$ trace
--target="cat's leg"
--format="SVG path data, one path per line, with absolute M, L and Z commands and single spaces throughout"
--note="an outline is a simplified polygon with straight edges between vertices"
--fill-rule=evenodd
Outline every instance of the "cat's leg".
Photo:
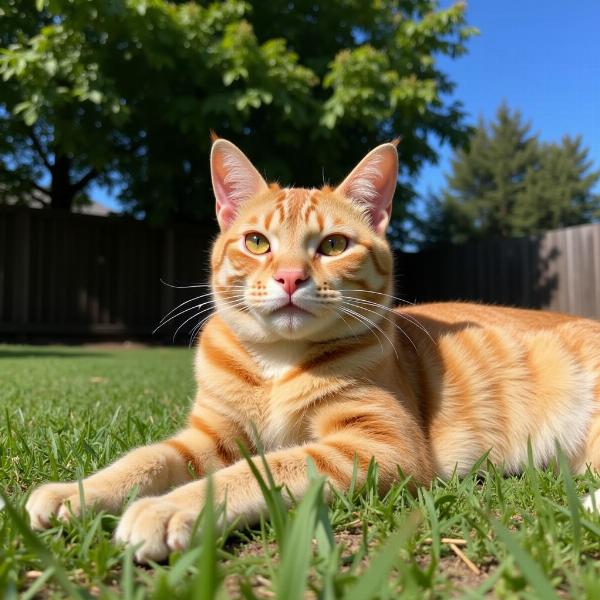
M 136 448 L 112 464 L 82 481 L 83 497 L 86 506 L 105 510 L 111 513 L 119 513 L 129 493 L 136 487 L 139 496 L 145 496 L 161 494 L 194 478 L 204 476 L 208 471 L 233 463 L 238 457 L 236 440 L 243 436 L 236 426 L 222 416 L 208 409 L 196 409 L 190 417 L 189 427 L 167 440 L 147 446 Z M 81 510 L 81 500 L 78 482 L 47 483 L 33 491 L 26 504 L 32 527 L 36 529 L 48 528 L 52 515 L 65 519 L 71 514 L 78 515 Z
M 418 484 L 429 482 L 433 476 L 430 456 L 423 433 L 415 418 L 403 412 L 396 401 L 371 389 L 361 401 L 340 402 L 317 411 L 313 422 L 314 440 L 307 444 L 265 454 L 265 458 L 276 483 L 289 489 L 294 498 L 301 498 L 308 486 L 307 460 L 311 458 L 320 473 L 326 476 L 331 484 L 341 490 L 347 489 L 352 479 L 355 457 L 358 465 L 358 482 L 364 481 L 370 461 L 374 457 L 379 467 L 379 484 L 383 492 L 396 479 L 398 466 Z M 184 548 L 189 541 L 193 525 L 205 502 L 207 490 L 206 479 L 186 484 L 161 497 L 141 499 L 130 506 L 123 516 L 116 532 L 116 540 L 133 545 L 142 544 L 135 554 L 138 561 L 163 560 L 172 550 Z M 247 523 L 256 522 L 260 515 L 266 515 L 267 508 L 258 484 L 247 462 L 242 460 L 213 474 L 213 486 L 216 503 L 225 502 L 228 523 L 240 516 Z M 262 471 L 262 459 L 255 457 L 252 462 Z

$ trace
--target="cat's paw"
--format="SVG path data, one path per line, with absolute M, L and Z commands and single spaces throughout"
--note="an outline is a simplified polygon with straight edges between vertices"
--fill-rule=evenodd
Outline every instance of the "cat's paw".
M 71 516 L 80 516 L 82 505 L 78 482 L 69 482 L 67 483 L 51 483 L 43 485 L 33 491 L 25 505 L 30 518 L 31 528 L 41 530 L 50 527 L 50 520 L 53 515 L 64 521 L 68 520 Z M 109 494 L 88 485 L 84 485 L 84 501 L 86 506 L 109 508 Z
M 57 515 L 63 508 L 65 501 L 72 496 L 78 491 L 78 487 L 76 483 L 50 483 L 41 486 L 33 491 L 27 501 L 26 508 L 30 518 L 30 524 L 33 529 L 40 530 L 50 527 L 50 518 Z
M 143 563 L 165 560 L 172 551 L 186 548 L 190 541 L 194 524 L 199 512 L 186 509 L 169 500 L 168 496 L 143 498 L 133 503 L 124 513 L 116 530 L 115 537 L 117 542 L 139 547 L 135 553 L 136 562 Z

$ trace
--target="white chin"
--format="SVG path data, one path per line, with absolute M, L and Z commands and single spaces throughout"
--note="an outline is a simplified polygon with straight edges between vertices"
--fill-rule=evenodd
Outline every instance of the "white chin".
M 282 309 L 268 315 L 267 320 L 270 328 L 284 338 L 299 338 L 314 326 L 315 316 L 305 311 L 295 309 Z

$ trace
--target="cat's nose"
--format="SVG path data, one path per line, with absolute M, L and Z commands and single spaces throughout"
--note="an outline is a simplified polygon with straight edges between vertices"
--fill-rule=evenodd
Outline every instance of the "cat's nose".
M 302 283 L 308 280 L 308 276 L 305 270 L 301 268 L 286 268 L 282 269 L 278 269 L 273 277 L 276 281 L 282 285 L 287 294 L 291 297 Z

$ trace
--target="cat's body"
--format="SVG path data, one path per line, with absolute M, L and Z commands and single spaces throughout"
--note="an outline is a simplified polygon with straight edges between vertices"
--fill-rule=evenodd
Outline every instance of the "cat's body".
M 136 450 L 83 482 L 85 501 L 115 512 L 135 485 L 143 496 L 124 513 L 116 537 L 129 544 L 142 543 L 136 555 L 139 560 L 160 559 L 186 544 L 206 493 L 205 474 L 213 472 L 216 500 L 227 500 L 227 517 L 252 521 L 267 508 L 248 464 L 240 457 L 238 441 L 255 452 L 258 438 L 275 479 L 299 498 L 307 486 L 307 458 L 339 489 L 349 486 L 356 460 L 359 480 L 364 479 L 372 457 L 378 462 L 380 487 L 385 491 L 398 476 L 398 467 L 418 484 L 427 484 L 433 477 L 465 472 L 488 450 L 492 461 L 510 471 L 517 471 L 526 463 L 529 439 L 535 464 L 542 466 L 552 459 L 558 441 L 576 473 L 590 466 L 600 470 L 600 323 L 563 315 L 462 303 L 433 304 L 392 309 L 392 256 L 384 236 L 397 174 L 396 149 L 388 143 L 371 152 L 336 190 L 282 189 L 267 185 L 237 148 L 221 140 L 213 147 L 212 164 L 218 216 L 222 231 L 212 251 L 212 284 L 216 310 L 200 336 L 196 359 L 197 395 L 186 428 L 167 441 Z M 79 511 L 78 484 L 47 484 L 33 493 L 27 505 L 34 527 L 47 527 L 49 515 Z M 199 479 L 191 482 L 190 467 Z
M 387 407 L 390 420 L 400 413 L 422 431 L 411 442 L 422 477 L 427 480 L 432 473 L 447 478 L 456 470 L 463 475 L 489 449 L 491 460 L 509 472 L 518 472 L 527 461 L 529 439 L 535 466 L 545 467 L 555 455 L 555 446 L 558 441 L 575 472 L 581 472 L 597 453 L 600 460 L 600 323 L 559 314 L 464 303 L 437 303 L 398 309 L 387 315 L 403 332 L 384 322 L 378 339 L 373 333 L 304 347 L 297 354 L 278 352 L 272 357 L 272 348 L 255 344 L 248 347 L 228 340 L 228 327 L 220 318 L 213 318 L 204 332 L 197 356 L 197 370 L 204 394 L 198 401 L 198 414 L 207 403 L 227 413 L 249 441 L 256 431 L 266 451 L 310 443 L 319 437 L 312 431 L 314 416 L 337 395 L 345 399 L 349 391 L 368 400 L 376 390 L 387 390 L 394 401 Z M 362 429 L 364 440 L 354 438 L 350 459 L 355 452 L 367 465 L 371 450 L 360 453 L 360 444 L 378 432 Z M 248 395 L 248 381 L 252 381 L 253 401 L 240 403 L 237 398 Z M 596 418 L 598 441 L 589 433 Z M 215 361 L 210 351 L 218 346 L 219 358 Z M 419 452 L 421 442 L 429 447 Z M 393 340 L 393 348 L 383 334 Z
M 517 472 L 527 463 L 528 443 L 530 439 L 534 463 L 539 467 L 546 466 L 555 455 L 557 441 L 560 445 L 575 472 L 584 472 L 586 463 L 600 464 L 600 439 L 596 440 L 590 426 L 595 421 L 596 432 L 600 435 L 600 323 L 559 314 L 473 304 L 450 303 L 417 306 L 403 311 L 419 321 L 435 340 L 434 345 L 421 330 L 405 326 L 418 347 L 417 358 L 410 370 L 420 405 L 425 411 L 426 429 L 431 446 L 435 473 L 447 478 L 456 468 L 463 475 L 484 452 L 490 451 L 490 459 L 508 472 Z

